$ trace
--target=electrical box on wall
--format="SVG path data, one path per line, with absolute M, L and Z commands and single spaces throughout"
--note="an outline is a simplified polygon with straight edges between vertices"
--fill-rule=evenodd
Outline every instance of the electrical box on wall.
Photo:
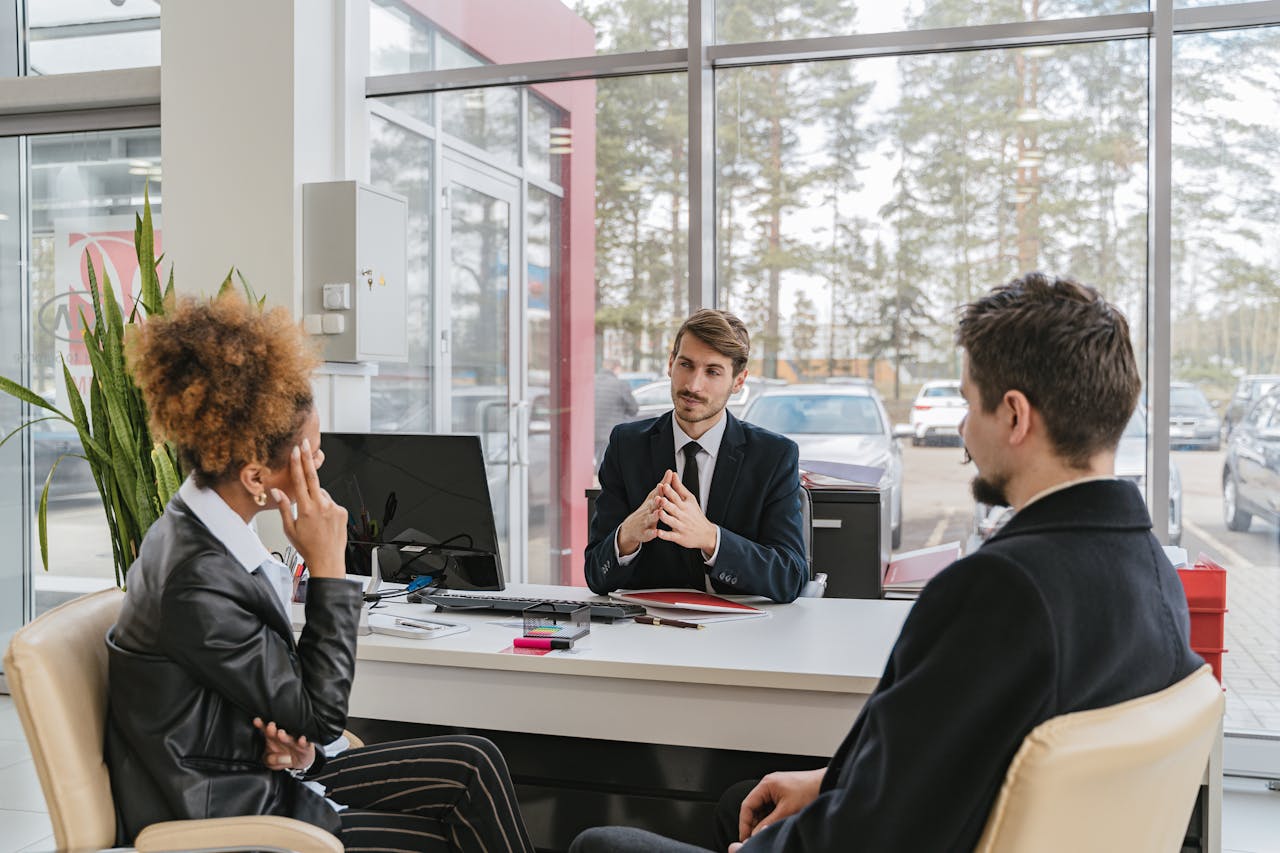
M 408 359 L 407 324 L 407 202 L 403 197 L 351 181 L 308 183 L 303 186 L 303 225 L 304 329 L 323 340 L 326 362 L 402 362 Z

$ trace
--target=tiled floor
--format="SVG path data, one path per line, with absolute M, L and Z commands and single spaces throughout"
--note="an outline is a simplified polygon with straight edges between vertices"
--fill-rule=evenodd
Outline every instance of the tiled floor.
M 31 853 L 54 850 L 54 841 L 39 784 L 11 697 L 0 695 L 0 853 Z M 1280 792 L 1267 791 L 1265 783 L 1253 780 L 1229 779 L 1224 784 L 1224 812 L 1223 853 L 1280 853 Z

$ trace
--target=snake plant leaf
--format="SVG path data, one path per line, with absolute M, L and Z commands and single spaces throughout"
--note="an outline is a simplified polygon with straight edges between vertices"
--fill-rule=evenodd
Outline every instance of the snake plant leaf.
M 166 506 L 180 487 L 180 479 L 164 442 L 158 442 L 152 447 L 151 458 L 157 477 L 157 489 L 161 507 Z
M 64 359 L 62 365 L 64 377 L 64 385 L 73 415 L 73 422 L 77 430 L 82 445 L 87 454 L 92 457 L 91 461 L 100 465 L 105 461 L 106 454 L 105 450 L 95 439 L 92 433 L 82 397 L 66 364 Z
M 0 390 L 16 398 L 39 408 L 47 410 L 67 421 L 71 420 L 66 414 L 37 394 L 6 377 L 0 376 Z
M 0 440 L 0 447 L 4 446 L 8 440 L 23 430 L 38 422 L 53 420 L 63 420 L 60 418 L 52 415 L 30 420 L 21 424 L 13 429 Z
M 37 509 L 38 535 L 42 564 L 47 572 L 48 569 L 48 545 L 47 514 L 48 494 L 51 482 L 57 469 L 61 462 L 68 454 L 62 454 L 55 460 L 46 477 Z

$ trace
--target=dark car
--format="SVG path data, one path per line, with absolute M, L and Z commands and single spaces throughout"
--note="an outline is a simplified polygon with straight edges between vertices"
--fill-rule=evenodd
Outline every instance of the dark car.
M 82 456 L 83 452 L 78 433 L 70 425 L 58 420 L 36 420 L 27 428 L 31 434 L 33 451 L 32 474 L 34 493 L 37 499 L 43 490 L 46 479 L 54 464 L 59 463 L 49 487 L 49 500 L 56 500 L 98 496 L 89 463 Z M 0 437 L 8 435 L 12 427 L 0 423 Z M 15 436 L 13 440 L 18 441 L 19 437 Z
M 1174 449 L 1198 449 L 1216 451 L 1220 449 L 1221 422 L 1212 405 L 1198 387 L 1188 382 L 1171 382 L 1170 387 L 1170 446 Z
M 1243 416 L 1232 431 L 1227 447 L 1222 477 L 1223 493 L 1223 514 L 1226 527 L 1233 531 L 1247 531 L 1255 516 L 1280 526 L 1280 386 L 1276 386 L 1262 396 Z
M 1273 388 L 1280 386 L 1280 374 L 1257 374 L 1242 376 L 1229 403 L 1223 419 L 1224 427 L 1224 438 L 1229 436 L 1231 431 L 1249 409 L 1252 404 Z

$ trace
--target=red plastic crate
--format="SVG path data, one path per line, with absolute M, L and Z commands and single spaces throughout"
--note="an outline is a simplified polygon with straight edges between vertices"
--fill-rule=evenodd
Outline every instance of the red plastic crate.
M 1201 559 L 1193 568 L 1182 568 L 1177 570 L 1186 594 L 1189 607 L 1193 609 L 1209 609 L 1226 611 L 1226 570 L 1211 561 Z
M 1224 628 L 1226 609 L 1190 607 L 1190 644 L 1193 649 L 1217 650 L 1224 646 L 1225 633 Z
M 1215 678 L 1222 684 L 1222 655 L 1228 651 L 1225 649 L 1197 649 L 1193 647 L 1193 651 L 1204 659 L 1205 662 L 1211 666 Z

